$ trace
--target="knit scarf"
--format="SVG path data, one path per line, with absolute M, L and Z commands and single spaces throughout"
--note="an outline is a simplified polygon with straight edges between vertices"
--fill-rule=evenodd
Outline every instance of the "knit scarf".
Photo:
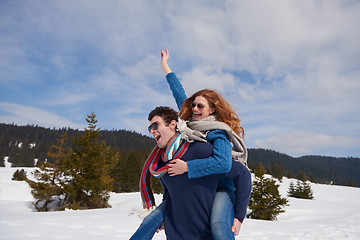
M 151 185 L 151 175 L 158 178 L 162 177 L 167 171 L 169 167 L 166 165 L 158 169 L 159 160 L 163 161 L 167 163 L 174 159 L 181 158 L 184 154 L 189 146 L 189 142 L 182 139 L 180 134 L 176 133 L 170 140 L 166 147 L 166 151 L 164 153 L 164 149 L 161 149 L 156 145 L 145 162 L 141 175 L 139 184 L 141 196 L 143 203 L 143 208 L 149 209 L 155 206 L 155 201 Z
M 231 138 L 231 142 L 233 146 L 232 152 L 232 156 L 233 160 L 240 162 L 247 167 L 247 150 L 240 136 L 233 131 L 230 126 L 223 122 L 218 121 L 215 115 L 210 115 L 210 116 L 200 120 L 196 121 L 185 121 L 179 118 L 177 125 L 177 128 L 180 132 L 181 137 L 186 140 L 190 142 L 194 141 L 198 141 L 207 142 L 206 139 L 207 134 L 211 131 L 217 129 L 221 130 L 225 130 Z

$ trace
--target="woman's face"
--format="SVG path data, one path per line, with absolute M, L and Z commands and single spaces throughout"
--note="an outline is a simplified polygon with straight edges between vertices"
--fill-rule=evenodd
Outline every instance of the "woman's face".
M 209 106 L 209 104 L 206 98 L 202 96 L 197 96 L 191 104 L 192 112 L 193 113 L 192 118 L 195 121 L 197 121 L 209 116 L 210 115 L 215 112 L 215 109 Z

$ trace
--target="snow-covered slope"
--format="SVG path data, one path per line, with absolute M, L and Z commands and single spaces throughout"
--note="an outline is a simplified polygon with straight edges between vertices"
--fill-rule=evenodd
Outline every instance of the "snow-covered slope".
M 28 186 L 25 182 L 10 181 L 16 168 L 0 168 L 0 240 L 45 239 L 68 239 L 86 240 L 95 239 L 128 239 L 136 229 L 141 221 L 136 214 L 133 214 L 134 210 L 141 208 L 140 193 L 112 194 L 110 201 L 112 208 L 104 209 L 39 213 L 32 210 L 31 203 L 33 199 Z M 360 239 L 360 207 L 358 202 L 360 198 L 360 188 L 311 184 L 315 200 L 306 200 L 289 198 L 289 206 L 285 208 L 286 212 L 278 216 L 278 221 L 267 221 L 248 219 L 244 221 L 240 234 L 236 239 L 248 240 L 283 239 L 304 240 L 315 239 L 319 240 Z M 286 196 L 290 180 L 284 178 L 280 188 L 281 195 Z M 166 239 L 164 233 L 155 234 L 154 239 Z M 156 195 L 157 202 L 161 200 L 161 195 Z M 25 169 L 28 174 L 34 169 Z

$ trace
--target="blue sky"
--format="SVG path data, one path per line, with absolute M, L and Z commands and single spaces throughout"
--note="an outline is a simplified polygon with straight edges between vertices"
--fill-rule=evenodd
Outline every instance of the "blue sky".
M 85 128 L 85 116 L 93 111 L 97 114 L 98 126 L 103 129 L 125 129 L 147 134 L 147 114 L 155 107 L 161 105 L 176 107 L 160 65 L 160 49 L 168 48 L 170 52 L 169 65 L 181 80 L 188 96 L 200 89 L 209 88 L 218 90 L 235 108 L 245 130 L 247 147 L 272 149 L 292 156 L 317 155 L 360 157 L 360 30 L 360 1 L 340 0 L 299 1 L 295 0 L 259 1 L 244 1 L 232 0 L 216 1 L 194 0 L 177 1 L 155 0 L 104 1 L 84 0 L 24 1 L 0 0 L 0 122 L 22 125 L 31 124 L 53 128 Z

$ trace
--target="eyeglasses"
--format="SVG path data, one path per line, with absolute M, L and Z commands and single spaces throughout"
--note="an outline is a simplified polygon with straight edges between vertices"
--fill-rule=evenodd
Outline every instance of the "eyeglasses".
M 206 108 L 204 107 L 206 106 L 200 103 L 196 104 L 197 103 L 193 102 L 190 104 L 192 108 L 195 108 L 196 106 L 200 109 Z
M 159 123 L 157 122 L 152 123 L 149 127 L 148 125 L 148 130 L 150 134 L 152 129 L 154 130 L 157 130 L 158 128 Z

